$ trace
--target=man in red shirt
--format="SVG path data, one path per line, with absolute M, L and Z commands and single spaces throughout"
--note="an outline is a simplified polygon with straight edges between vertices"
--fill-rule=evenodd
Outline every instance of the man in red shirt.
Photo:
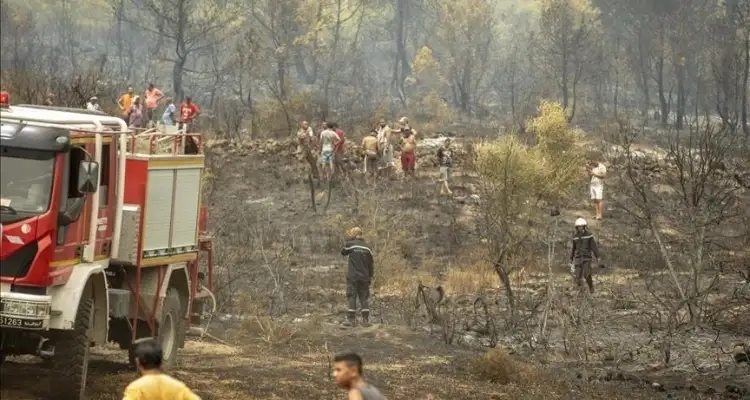
M 197 105 L 193 103 L 191 97 L 186 97 L 184 102 L 180 106 L 180 120 L 178 126 L 178 130 L 184 133 L 188 133 L 195 117 L 199 115 L 200 111 Z M 199 150 L 197 144 L 192 136 L 185 136 L 185 154 L 198 154 Z
M 343 131 L 339 128 L 338 124 L 334 123 L 335 132 L 340 140 L 334 145 L 334 160 L 336 168 L 339 172 L 343 172 L 342 165 L 342 161 L 345 155 L 345 148 L 344 143 L 346 139 Z
M 198 116 L 200 112 L 200 110 L 197 105 L 193 103 L 191 97 L 186 97 L 185 101 L 180 105 L 180 120 L 178 126 L 178 130 L 183 130 L 187 133 L 189 130 L 190 126 L 193 122 L 194 118 Z

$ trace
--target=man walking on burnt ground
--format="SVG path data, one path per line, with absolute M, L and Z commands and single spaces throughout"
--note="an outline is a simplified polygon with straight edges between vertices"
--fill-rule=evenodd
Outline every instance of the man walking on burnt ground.
M 575 233 L 573 237 L 570 263 L 571 272 L 574 276 L 576 283 L 580 288 L 583 279 L 587 282 L 590 294 L 594 294 L 594 288 L 592 274 L 592 264 L 595 260 L 599 261 L 599 252 L 597 243 L 595 237 L 587 228 L 587 221 L 581 217 L 575 220 Z
M 372 250 L 362 237 L 362 230 L 356 226 L 348 232 L 348 238 L 341 252 L 342 256 L 348 256 L 347 287 L 346 291 L 347 301 L 347 319 L 342 325 L 347 327 L 356 326 L 357 300 L 361 308 L 362 326 L 369 326 L 369 317 L 370 311 L 369 307 L 370 287 L 374 271 L 374 262 Z

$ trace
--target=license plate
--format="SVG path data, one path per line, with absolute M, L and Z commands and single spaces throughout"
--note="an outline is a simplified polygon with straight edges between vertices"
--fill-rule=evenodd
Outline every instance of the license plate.
M 43 329 L 43 320 L 32 320 L 17 318 L 10 317 L 0 316 L 0 327 L 12 328 L 25 329 Z

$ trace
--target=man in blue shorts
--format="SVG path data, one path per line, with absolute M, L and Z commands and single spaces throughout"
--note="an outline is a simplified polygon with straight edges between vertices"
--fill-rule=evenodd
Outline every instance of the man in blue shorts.
M 321 154 L 320 163 L 323 166 L 321 179 L 328 179 L 333 173 L 335 165 L 334 151 L 341 140 L 335 131 L 335 127 L 333 123 L 328 123 L 326 129 L 320 133 Z

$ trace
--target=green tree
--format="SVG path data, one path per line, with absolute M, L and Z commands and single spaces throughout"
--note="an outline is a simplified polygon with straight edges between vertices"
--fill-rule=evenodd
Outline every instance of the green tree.
M 450 79 L 453 102 L 458 109 L 467 114 L 471 113 L 476 109 L 481 89 L 485 88 L 490 76 L 489 72 L 496 27 L 493 8 L 490 2 L 486 0 L 444 0 L 439 2 L 437 17 L 437 39 L 445 53 L 441 60 L 445 70 L 445 75 Z
M 576 113 L 578 85 L 583 77 L 586 65 L 592 55 L 592 47 L 595 42 L 598 29 L 599 10 L 594 7 L 589 0 L 540 0 L 539 34 L 537 38 L 539 49 L 538 56 L 542 66 L 557 85 L 562 101 L 562 105 L 572 121 Z
M 479 188 L 482 205 L 480 228 L 487 241 L 495 269 L 508 295 L 511 317 L 515 317 L 515 303 L 510 278 L 511 272 L 520 267 L 521 257 L 533 231 L 530 227 L 538 220 L 547 207 L 570 195 L 581 178 L 581 168 L 584 158 L 579 145 L 584 138 L 580 131 L 569 127 L 565 111 L 559 103 L 544 102 L 539 106 L 539 115 L 528 122 L 528 128 L 536 137 L 536 144 L 532 146 L 524 145 L 516 135 L 510 134 L 496 140 L 480 143 L 476 149 L 477 159 L 475 164 L 480 180 Z

